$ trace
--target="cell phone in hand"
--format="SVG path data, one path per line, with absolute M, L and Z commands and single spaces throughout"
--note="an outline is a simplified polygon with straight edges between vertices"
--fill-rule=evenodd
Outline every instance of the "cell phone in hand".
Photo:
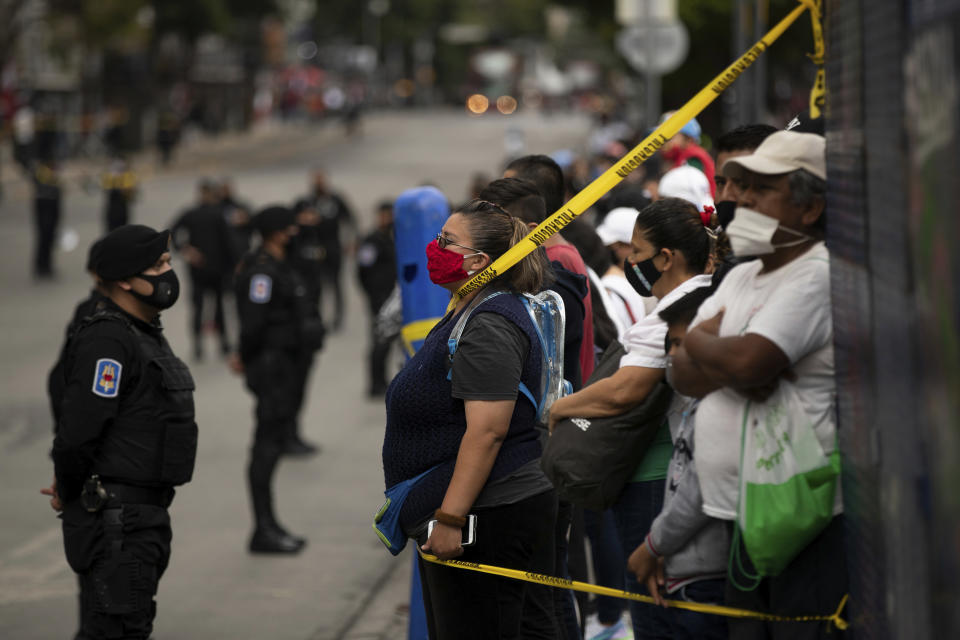
M 476 540 L 476 523 L 477 519 L 476 515 L 471 514 L 466 517 L 467 521 L 465 526 L 461 530 L 461 546 L 466 547 L 474 544 Z M 429 539 L 438 520 L 431 520 L 428 522 L 427 533 L 427 538 Z

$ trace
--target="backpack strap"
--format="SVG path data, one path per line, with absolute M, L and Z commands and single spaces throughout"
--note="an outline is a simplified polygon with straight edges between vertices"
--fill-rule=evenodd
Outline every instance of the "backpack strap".
M 468 320 L 476 308 L 485 302 L 497 296 L 510 293 L 499 289 L 482 296 L 477 296 L 468 306 L 456 323 L 448 339 L 448 355 L 451 365 L 459 342 Z M 540 405 L 529 388 L 521 381 L 518 387 L 518 391 L 531 402 L 535 409 L 539 412 Z M 519 296 L 530 314 L 532 322 L 543 346 L 543 337 L 533 315 L 525 296 Z M 452 368 L 448 370 L 447 379 L 452 379 Z

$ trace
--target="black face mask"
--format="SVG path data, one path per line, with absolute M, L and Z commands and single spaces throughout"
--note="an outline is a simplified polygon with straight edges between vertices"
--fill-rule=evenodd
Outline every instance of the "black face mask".
M 735 201 L 719 201 L 715 203 L 716 211 L 719 223 L 725 231 L 727 227 L 733 219 L 736 207 L 737 206 Z
M 627 280 L 639 295 L 646 297 L 653 296 L 652 287 L 662 274 L 653 264 L 653 258 L 648 259 L 636 264 L 631 263 L 628 259 L 624 261 L 624 269 Z
M 153 285 L 153 290 L 152 294 L 148 295 L 141 294 L 131 289 L 130 293 L 143 302 L 157 309 L 163 310 L 171 307 L 178 300 L 180 287 L 178 277 L 173 269 L 159 275 L 138 274 L 137 277 L 146 281 Z

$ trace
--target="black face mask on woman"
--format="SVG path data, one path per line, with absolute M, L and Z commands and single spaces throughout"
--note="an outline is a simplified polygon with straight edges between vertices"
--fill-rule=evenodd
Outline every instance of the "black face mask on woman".
M 653 296 L 652 287 L 662 274 L 653 264 L 653 257 L 636 264 L 631 263 L 628 258 L 624 262 L 624 269 L 627 280 L 637 293 L 644 297 Z
M 158 275 L 138 274 L 137 277 L 146 281 L 153 285 L 153 292 L 149 295 L 142 294 L 131 289 L 130 293 L 143 302 L 157 309 L 163 310 L 171 307 L 177 300 L 179 296 L 179 279 L 173 269 Z

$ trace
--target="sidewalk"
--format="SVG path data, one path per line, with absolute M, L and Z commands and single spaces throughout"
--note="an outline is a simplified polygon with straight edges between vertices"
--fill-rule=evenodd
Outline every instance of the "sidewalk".
M 410 584 L 412 569 L 411 556 L 409 552 L 405 552 L 399 557 L 393 559 L 390 572 L 384 579 L 369 595 L 367 601 L 345 625 L 338 636 L 338 640 L 401 640 L 407 637 L 409 618 Z M 322 640 L 318 635 L 309 640 Z

